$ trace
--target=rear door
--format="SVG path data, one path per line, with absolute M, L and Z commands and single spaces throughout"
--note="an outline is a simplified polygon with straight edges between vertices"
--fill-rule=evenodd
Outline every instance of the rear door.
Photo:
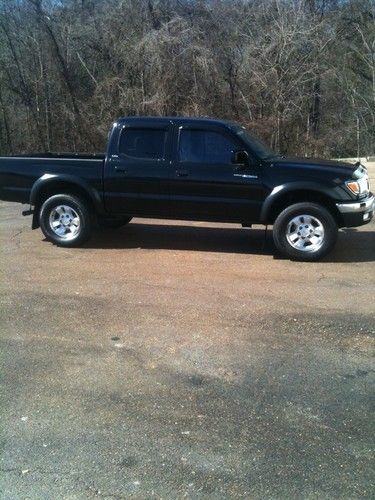
M 233 164 L 233 152 L 244 149 L 244 145 L 239 138 L 224 128 L 210 125 L 193 125 L 178 126 L 175 142 L 177 146 L 174 152 L 173 167 L 171 171 L 171 211 L 174 217 L 226 221 L 249 221 L 256 220 L 259 215 L 263 193 L 263 189 L 259 167 L 254 165 L 246 167 Z
M 143 120 L 137 121 L 132 120 L 129 124 L 122 125 L 113 139 L 114 144 L 108 158 L 104 176 L 104 186 L 106 210 L 113 214 L 167 216 L 169 209 L 169 175 L 171 144 L 171 123 L 166 121 L 153 121 L 148 123 Z

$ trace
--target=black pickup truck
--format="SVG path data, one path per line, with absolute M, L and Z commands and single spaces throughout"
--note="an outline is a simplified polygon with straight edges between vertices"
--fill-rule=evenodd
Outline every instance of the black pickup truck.
M 102 155 L 48 154 L 0 157 L 0 199 L 30 204 L 30 210 L 23 211 L 24 215 L 33 214 L 32 228 L 40 227 L 48 240 L 63 246 L 75 246 L 84 242 L 98 226 L 117 227 L 128 223 L 132 217 L 147 217 L 239 223 L 246 227 L 255 224 L 273 225 L 274 242 L 278 250 L 290 258 L 300 260 L 317 260 L 327 253 L 335 244 L 338 228 L 366 224 L 373 218 L 374 198 L 371 193 L 366 169 L 359 164 L 351 165 L 336 161 L 290 158 L 278 155 L 248 133 L 244 127 L 232 122 L 201 118 L 168 118 L 132 117 L 122 118 L 115 122 L 109 135 L 107 153 Z

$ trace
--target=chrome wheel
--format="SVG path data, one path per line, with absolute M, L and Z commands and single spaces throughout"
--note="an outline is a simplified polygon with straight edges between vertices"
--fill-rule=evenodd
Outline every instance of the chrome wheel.
M 316 217 L 309 215 L 298 215 L 288 222 L 286 233 L 286 237 L 289 244 L 295 249 L 304 252 L 317 252 L 322 246 L 324 242 L 325 231 L 322 222 Z
M 66 240 L 71 240 L 75 238 L 78 234 L 80 230 L 81 223 L 80 218 L 77 212 L 71 207 L 67 205 L 58 205 L 51 210 L 49 218 L 49 224 L 52 231 L 60 238 Z

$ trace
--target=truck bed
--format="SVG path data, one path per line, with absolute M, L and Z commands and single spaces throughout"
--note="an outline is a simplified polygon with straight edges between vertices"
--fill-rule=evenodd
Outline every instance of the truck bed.
M 27 155 L 0 156 L 0 199 L 7 201 L 11 201 L 23 203 L 29 203 L 31 190 L 34 184 L 40 177 L 45 175 L 56 176 L 60 178 L 65 178 L 66 182 L 72 181 L 78 178 L 82 179 L 99 193 L 102 191 L 102 183 L 103 165 L 105 157 L 104 153 L 95 154 L 59 153 L 35 153 Z

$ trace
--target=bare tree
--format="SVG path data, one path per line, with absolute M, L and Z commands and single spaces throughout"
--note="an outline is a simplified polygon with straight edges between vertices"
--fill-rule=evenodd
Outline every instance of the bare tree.
M 327 155 L 356 154 L 359 144 L 362 154 L 374 153 L 375 119 L 375 24 L 374 3 L 370 0 L 258 0 L 213 0 L 189 2 L 169 0 L 4 0 L 0 6 L 0 147 L 3 152 L 39 150 L 102 150 L 110 123 L 119 115 L 175 115 L 216 116 L 240 121 L 276 148 L 290 154 Z

